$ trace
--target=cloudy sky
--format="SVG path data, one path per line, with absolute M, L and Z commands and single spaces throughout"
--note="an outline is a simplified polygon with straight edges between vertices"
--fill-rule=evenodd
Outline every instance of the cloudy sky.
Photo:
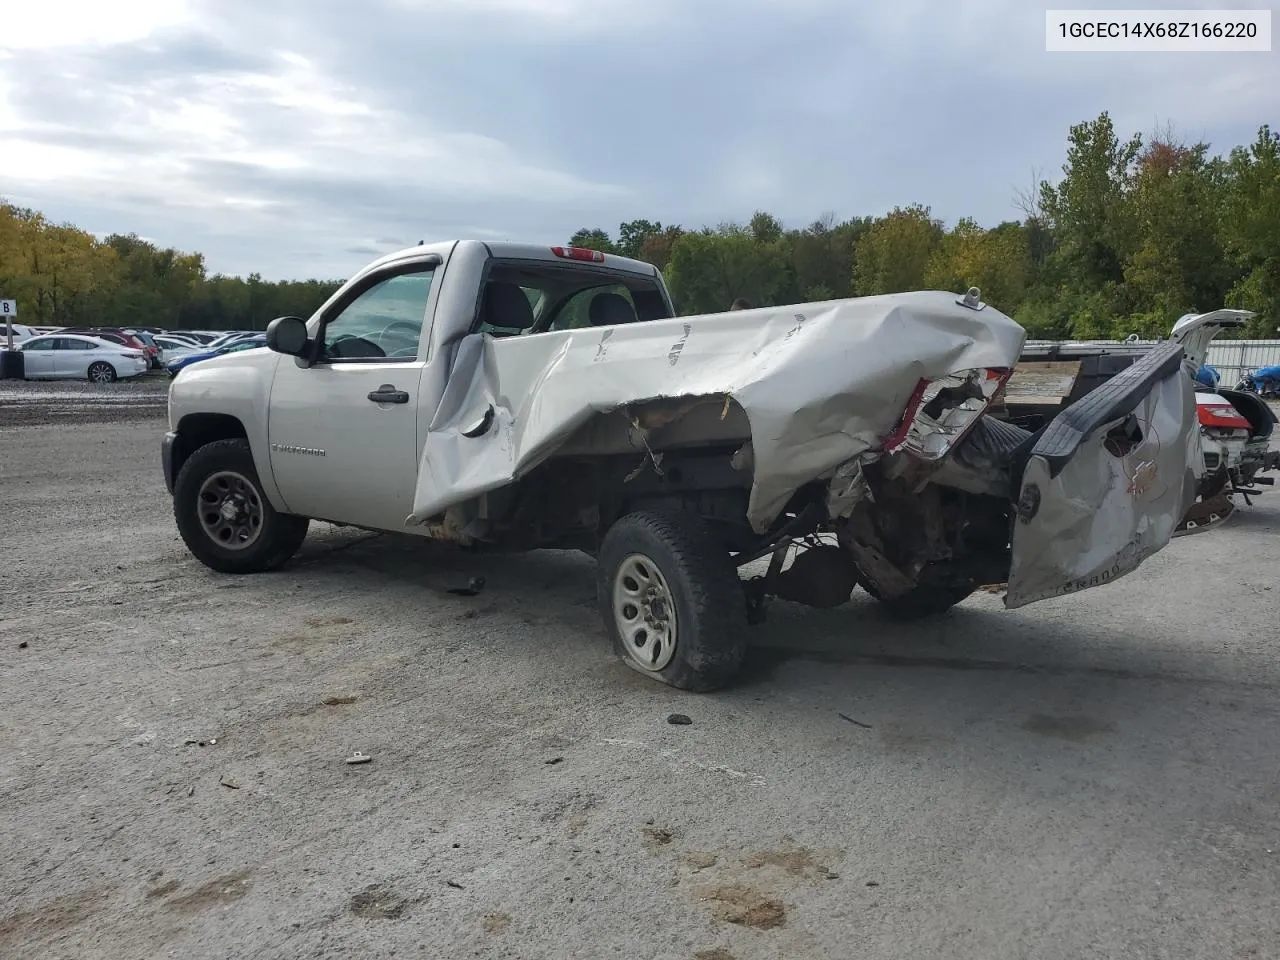
M 967 214 L 989 224 L 1014 215 L 1014 192 L 1061 170 L 1068 127 L 1108 109 L 1124 134 L 1173 123 L 1178 134 L 1223 148 L 1252 140 L 1263 121 L 1280 127 L 1280 54 L 1046 54 L 1044 5 L 1008 0 L 475 0 L 39 0 L 8 5 L 0 35 L 0 196 L 99 233 L 134 231 L 163 245 L 204 252 L 211 271 L 282 277 L 343 277 L 375 255 L 425 239 L 469 237 L 561 242 L 580 225 L 607 228 L 638 216 L 693 227 L 746 218 L 761 207 L 798 226 L 824 213 L 874 214 L 918 200 L 949 222 Z M 1269 4 L 1239 0 L 1220 7 L 1265 8 Z

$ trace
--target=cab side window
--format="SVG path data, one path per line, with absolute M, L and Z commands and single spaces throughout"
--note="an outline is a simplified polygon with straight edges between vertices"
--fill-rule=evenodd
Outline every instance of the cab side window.
M 414 359 L 417 355 L 435 268 L 429 267 L 421 270 L 387 277 L 365 290 L 325 323 L 322 336 L 322 360 Z

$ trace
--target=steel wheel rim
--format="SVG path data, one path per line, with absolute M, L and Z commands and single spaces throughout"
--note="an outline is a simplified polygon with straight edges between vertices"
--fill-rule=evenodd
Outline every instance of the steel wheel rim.
M 110 382 L 111 372 L 104 364 L 95 364 L 91 372 L 91 379 L 97 383 L 103 383 Z
M 648 557 L 641 554 L 631 554 L 619 564 L 613 583 L 613 610 L 617 629 L 629 658 L 644 671 L 656 673 L 668 666 L 675 655 L 678 635 L 675 604 L 669 585 L 655 563 Z
M 235 551 L 244 550 L 254 545 L 261 535 L 263 520 L 263 505 L 261 495 L 253 483 L 239 472 L 223 470 L 213 473 L 203 482 L 197 495 L 197 513 L 203 530 L 212 541 L 225 549 Z

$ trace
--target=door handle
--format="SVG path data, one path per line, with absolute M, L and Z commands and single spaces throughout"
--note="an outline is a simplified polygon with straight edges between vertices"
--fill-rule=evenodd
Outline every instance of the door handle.
M 392 384 L 383 384 L 378 389 L 371 392 L 367 395 L 369 400 L 378 403 L 393 403 L 400 404 L 409 403 L 409 393 L 396 389 Z

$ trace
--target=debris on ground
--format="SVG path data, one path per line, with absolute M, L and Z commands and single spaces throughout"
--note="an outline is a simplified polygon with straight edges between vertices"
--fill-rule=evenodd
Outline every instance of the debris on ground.
M 867 729 L 872 729 L 872 725 L 859 721 L 843 713 L 838 713 L 838 716 L 842 719 L 857 726 Z
M 767 897 L 748 887 L 737 885 L 726 885 L 703 891 L 702 898 L 715 903 L 713 914 L 717 920 L 761 930 L 773 929 L 785 925 L 786 913 L 784 905 L 778 900 Z
M 450 588 L 446 591 L 451 594 L 462 596 L 476 596 L 483 590 L 486 581 L 484 577 L 478 576 L 470 578 L 466 587 L 458 587 Z
M 667 828 L 654 826 L 645 826 L 644 831 L 647 845 L 660 845 L 664 846 L 671 843 L 675 839 L 676 835 L 675 831 Z
M 445 880 L 446 885 L 452 888 L 461 890 L 465 888 L 461 884 L 453 880 Z
M 21 641 L 18 645 L 18 649 L 27 649 L 29 645 L 27 641 Z
M 356 750 L 353 754 L 345 759 L 345 763 L 351 765 L 362 764 L 371 762 L 372 757 Z
M 555 765 L 563 762 L 564 757 L 554 757 L 544 761 L 544 764 L 549 765 Z
M 673 713 L 667 717 L 667 723 L 673 725 L 691 725 L 693 722 L 689 716 L 683 714 Z
M 224 776 L 220 781 L 220 785 L 228 788 L 237 790 L 240 789 L 240 785 L 235 781 Z

